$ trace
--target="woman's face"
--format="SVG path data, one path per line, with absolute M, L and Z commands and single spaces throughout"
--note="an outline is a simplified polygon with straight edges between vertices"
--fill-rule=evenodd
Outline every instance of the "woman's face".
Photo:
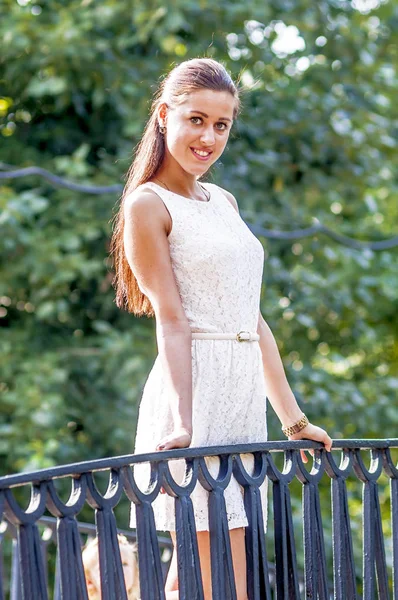
M 166 144 L 166 161 L 175 160 L 186 172 L 198 177 L 205 173 L 214 162 L 221 156 L 227 143 L 233 119 L 233 112 L 236 101 L 230 93 L 203 89 L 189 94 L 184 102 L 171 109 L 164 104 L 159 109 L 160 124 L 165 124 L 166 128 L 165 138 Z M 194 151 L 199 151 L 200 155 Z

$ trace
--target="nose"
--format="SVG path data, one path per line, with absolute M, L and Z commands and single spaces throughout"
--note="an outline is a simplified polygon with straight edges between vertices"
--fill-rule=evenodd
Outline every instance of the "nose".
M 204 129 L 200 138 L 201 142 L 207 146 L 211 146 L 214 145 L 215 139 L 213 127 L 212 125 Z

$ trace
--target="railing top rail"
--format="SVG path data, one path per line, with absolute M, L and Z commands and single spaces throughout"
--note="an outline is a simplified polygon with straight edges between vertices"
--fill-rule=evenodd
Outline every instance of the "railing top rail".
M 286 450 L 313 449 L 320 449 L 324 448 L 323 444 L 307 440 L 288 441 L 268 441 L 260 443 L 214 446 L 195 448 L 188 448 L 143 454 L 132 454 L 98 459 L 62 465 L 30 472 L 9 475 L 0 477 L 0 490 L 24 485 L 30 483 L 36 483 L 57 478 L 80 475 L 89 472 L 116 469 L 142 462 L 158 462 L 166 459 L 189 458 L 235 454 L 240 454 L 264 451 L 269 452 L 282 452 Z M 333 449 L 375 449 L 398 448 L 398 437 L 388 439 L 341 439 L 333 440 Z

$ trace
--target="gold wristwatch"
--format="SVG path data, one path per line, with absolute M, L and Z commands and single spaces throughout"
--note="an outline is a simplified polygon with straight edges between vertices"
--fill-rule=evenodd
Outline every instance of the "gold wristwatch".
M 309 421 L 305 414 L 303 414 L 303 417 L 298 421 L 292 425 L 286 427 L 282 427 L 282 432 L 288 437 L 299 432 L 306 427 L 309 423 Z

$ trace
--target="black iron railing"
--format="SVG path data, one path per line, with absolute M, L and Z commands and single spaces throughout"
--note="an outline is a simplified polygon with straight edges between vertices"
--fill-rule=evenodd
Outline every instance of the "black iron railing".
M 124 494 L 136 506 L 141 600 L 160 600 L 165 598 L 164 585 L 165 570 L 161 560 L 161 541 L 156 533 L 152 504 L 162 487 L 175 498 L 180 600 L 203 599 L 193 508 L 190 495 L 198 481 L 208 490 L 213 600 L 232 600 L 236 598 L 224 494 L 224 490 L 233 474 L 242 487 L 247 516 L 246 543 L 248 594 L 250 600 L 293 600 L 301 598 L 348 600 L 398 599 L 398 471 L 391 456 L 391 448 L 398 448 L 398 439 L 390 440 L 338 440 L 332 445 L 341 452 L 340 465 L 335 460 L 336 452 L 328 453 L 316 442 L 267 442 L 256 444 L 178 450 L 142 455 L 131 455 L 73 464 L 0 478 L 0 508 L 4 518 L 16 528 L 19 563 L 18 573 L 23 600 L 46 600 L 50 597 L 46 567 L 39 527 L 46 511 L 57 519 L 57 559 L 61 596 L 65 600 L 87 599 L 81 552 L 82 535 L 76 517 L 87 503 L 94 509 L 99 548 L 103 600 L 127 600 L 117 536 L 118 529 L 114 511 Z M 355 563 L 356 550 L 353 546 L 348 491 L 352 480 L 362 483 L 362 574 Z M 322 516 L 329 507 L 320 501 L 320 488 L 327 478 L 326 473 L 330 477 L 333 537 L 332 544 L 333 556 L 328 560 Z M 266 477 L 272 481 L 273 503 L 273 523 L 265 535 L 259 488 Z M 299 481 L 302 485 L 302 538 L 298 538 L 290 490 Z M 132 466 L 143 462 L 151 463 L 151 481 L 147 490 L 138 489 Z M 186 477 L 184 486 L 177 485 L 172 477 L 168 462 L 178 458 L 186 459 Z M 12 488 L 30 485 L 31 493 L 29 506 L 25 510 L 17 503 Z M 72 487 L 68 501 L 62 501 L 56 489 L 56 479 L 72 477 Z M 388 524 L 382 517 L 379 499 L 379 485 L 385 497 L 387 477 L 390 481 Z M 109 471 L 108 490 L 101 494 L 94 480 L 94 474 L 100 471 Z M 214 479 L 207 468 L 205 456 L 218 456 L 220 461 L 219 475 Z M 300 582 L 296 548 L 302 542 L 304 550 L 304 584 Z M 311 471 L 302 461 L 299 450 L 304 448 L 315 450 Z M 254 472 L 246 473 L 240 454 L 252 453 L 254 457 Z M 268 558 L 268 536 L 273 536 L 274 574 L 270 572 Z M 5 571 L 1 579 L 0 600 L 4 599 L 3 584 L 9 574 Z M 284 467 L 277 469 L 278 453 L 284 453 Z M 365 464 L 366 450 L 370 452 L 370 467 Z M 390 549 L 387 561 L 385 547 L 387 542 Z M 383 532 L 383 527 L 389 531 L 388 539 Z

